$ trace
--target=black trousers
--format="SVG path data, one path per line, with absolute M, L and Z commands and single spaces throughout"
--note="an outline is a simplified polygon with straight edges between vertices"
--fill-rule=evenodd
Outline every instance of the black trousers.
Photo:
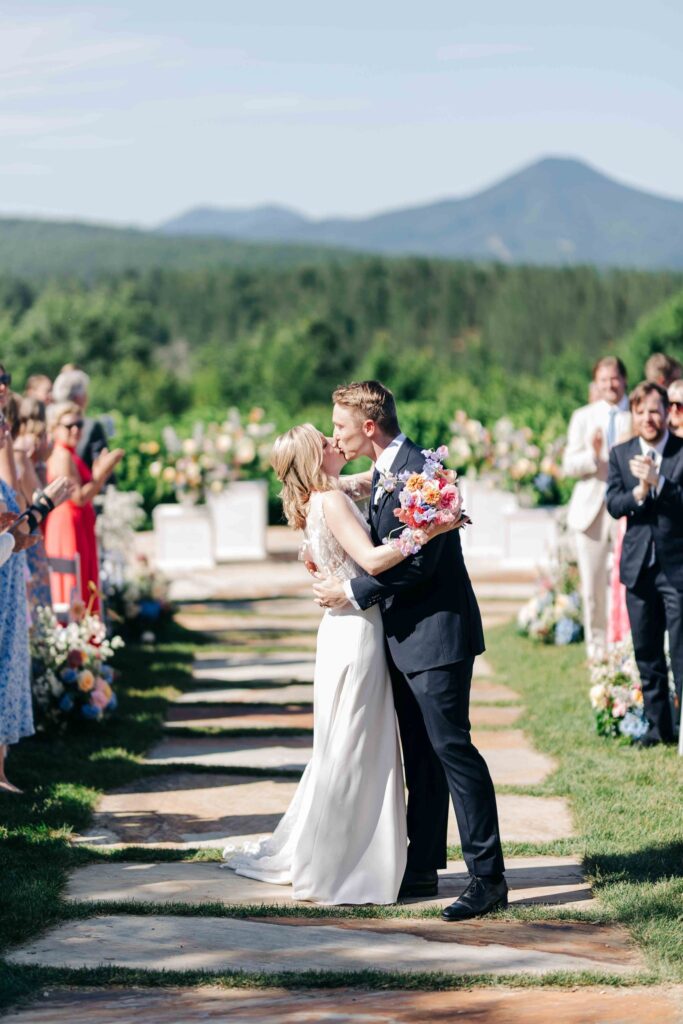
M 649 735 L 668 743 L 674 739 L 674 727 L 669 696 L 667 667 L 664 649 L 664 634 L 668 630 L 670 654 L 678 701 L 679 717 L 683 679 L 683 594 L 673 587 L 657 562 L 641 572 L 634 588 L 626 588 L 626 600 L 636 659 L 643 689 L 644 711 L 649 723 Z
M 449 794 L 453 801 L 465 863 L 471 875 L 499 875 L 504 869 L 494 788 L 486 762 L 472 743 L 470 735 L 469 702 L 473 663 L 472 658 L 446 666 L 404 676 L 388 657 L 402 744 L 408 796 L 407 821 L 409 843 L 408 866 L 418 871 L 446 867 L 447 826 Z

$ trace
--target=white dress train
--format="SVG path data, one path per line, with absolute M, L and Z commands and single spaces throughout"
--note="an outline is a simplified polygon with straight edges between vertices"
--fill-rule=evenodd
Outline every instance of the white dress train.
M 326 611 L 319 627 L 314 678 L 314 721 L 313 754 L 287 811 L 272 836 L 238 849 L 228 846 L 224 852 L 226 866 L 245 876 L 276 884 L 292 884 L 294 898 L 326 905 L 395 903 L 406 864 L 407 841 L 404 787 L 397 726 L 384 647 L 384 635 L 379 609 L 375 605 L 365 612 L 350 608 Z M 325 523 L 321 494 L 312 494 L 305 534 L 310 555 L 321 571 L 347 580 L 363 572 L 341 547 Z M 349 498 L 349 504 L 367 528 L 361 513 Z

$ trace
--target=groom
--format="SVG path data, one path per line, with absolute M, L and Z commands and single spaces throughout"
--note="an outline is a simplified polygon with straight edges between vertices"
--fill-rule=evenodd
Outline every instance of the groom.
M 454 805 L 463 853 L 472 880 L 459 898 L 442 912 L 445 920 L 458 922 L 508 905 L 494 789 L 487 766 L 470 739 L 469 698 L 474 658 L 484 650 L 480 613 L 464 563 L 457 530 L 432 540 L 419 553 L 377 577 L 360 576 L 346 583 L 330 577 L 313 584 L 318 603 L 326 607 L 342 607 L 349 602 L 363 610 L 379 602 L 385 631 L 388 659 L 403 750 L 408 796 L 407 818 L 409 842 L 407 867 L 399 897 L 434 896 L 438 890 L 437 868 L 445 868 L 449 791 Z M 347 460 L 368 455 L 374 462 L 369 520 L 372 540 L 377 546 L 400 525 L 392 512 L 399 506 L 400 475 L 403 471 L 422 472 L 425 460 L 419 447 L 401 434 L 392 393 L 376 380 L 341 386 L 333 394 L 334 439 Z

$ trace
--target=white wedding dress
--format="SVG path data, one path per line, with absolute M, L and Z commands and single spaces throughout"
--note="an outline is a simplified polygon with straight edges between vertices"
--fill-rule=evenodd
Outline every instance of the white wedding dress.
M 227 847 L 224 852 L 226 866 L 247 877 L 282 885 L 292 884 L 294 898 L 324 904 L 394 904 L 406 865 L 407 842 L 405 800 L 398 734 L 379 609 L 375 605 L 365 612 L 349 608 L 326 611 L 319 627 L 314 678 L 314 721 L 313 754 L 287 811 L 272 836 L 239 849 Z M 307 550 L 321 572 L 347 580 L 364 572 L 341 547 L 325 522 L 321 493 L 312 494 L 305 533 Z M 354 503 L 348 500 L 356 515 L 368 527 Z

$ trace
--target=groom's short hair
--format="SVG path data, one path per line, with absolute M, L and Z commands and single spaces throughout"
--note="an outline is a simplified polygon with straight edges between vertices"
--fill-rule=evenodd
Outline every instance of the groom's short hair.
M 400 432 L 394 397 L 391 391 L 378 381 L 370 380 L 342 385 L 335 390 L 332 396 L 333 403 L 352 409 L 357 410 L 364 420 L 369 419 L 375 422 L 384 433 L 394 436 Z

